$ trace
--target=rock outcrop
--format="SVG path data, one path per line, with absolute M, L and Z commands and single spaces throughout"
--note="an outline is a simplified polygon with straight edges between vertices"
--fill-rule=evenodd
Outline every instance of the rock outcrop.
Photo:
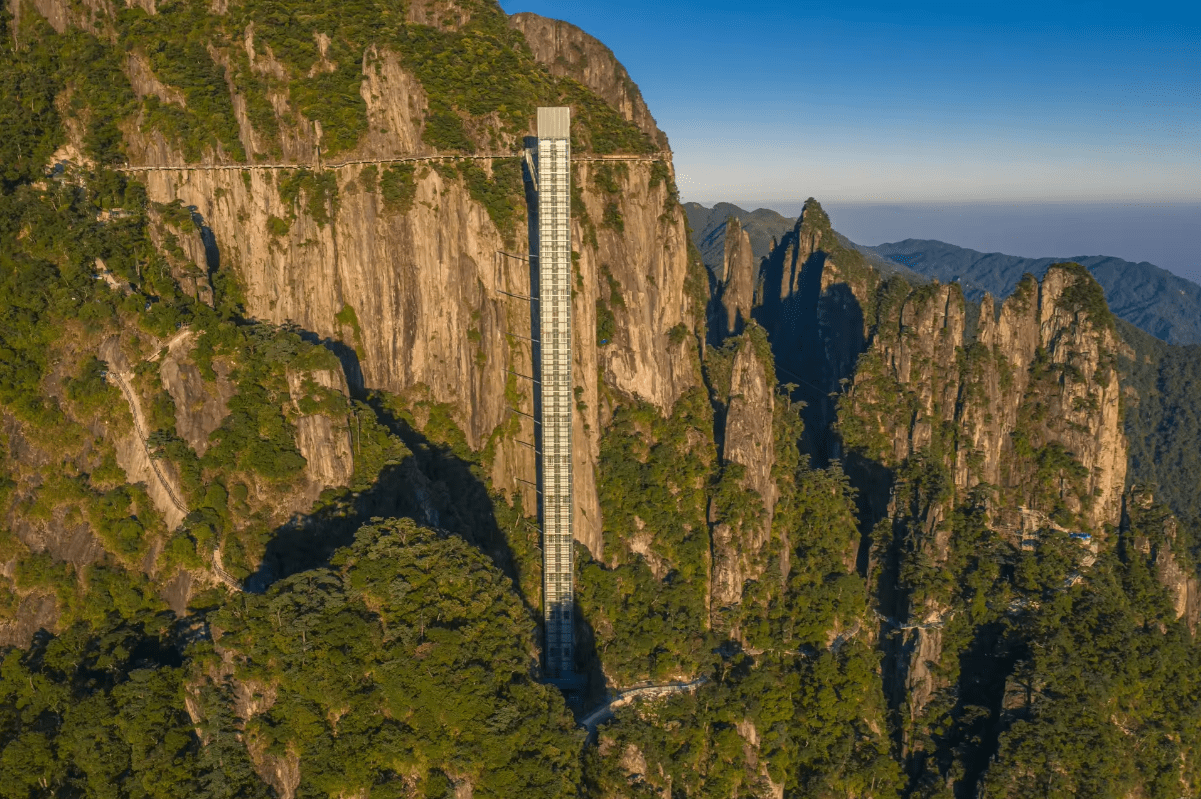
M 724 313 L 720 331 L 723 337 L 740 334 L 751 317 L 757 274 L 757 270 L 748 235 L 736 218 L 732 217 L 727 222 L 725 238 L 724 269 L 725 280 L 721 288 L 720 300 Z
M 573 175 L 576 535 L 594 554 L 602 555 L 602 520 L 596 486 L 600 436 L 618 403 L 644 400 L 666 416 L 701 381 L 694 328 L 704 316 L 704 290 L 690 283 L 689 243 L 664 137 L 628 75 L 603 45 L 567 24 L 522 14 L 506 31 L 500 8 L 434 1 L 407 6 L 407 23 L 456 36 L 476 14 L 492 15 L 500 45 L 530 73 L 528 125 L 455 107 L 470 143 L 448 146 L 427 130 L 431 115 L 447 113 L 447 85 L 418 80 L 413 53 L 371 43 L 349 61 L 326 32 L 313 33 L 317 59 L 301 72 L 256 24 L 203 43 L 216 79 L 206 106 L 152 45 L 170 33 L 151 21 L 114 60 L 139 102 L 115 125 L 124 138 L 122 153 L 146 188 L 146 212 L 105 207 L 97 224 L 126 224 L 156 251 L 156 279 L 173 278 L 177 288 L 142 286 L 146 264 L 116 255 L 95 258 L 95 277 L 130 301 L 98 337 L 64 345 L 48 398 L 65 403 L 66 386 L 94 356 L 132 419 L 119 425 L 99 410 L 74 418 L 67 476 L 92 493 L 25 518 L 23 509 L 38 498 L 52 454 L 27 441 L 22 425 L 6 417 L 5 458 L 23 462 L 14 493 L 24 505 L 3 521 L 20 552 L 5 561 L 5 585 L 18 586 L 17 566 L 35 555 L 70 565 L 62 579 L 81 580 L 88 564 L 114 562 L 150 576 L 160 594 L 177 612 L 223 568 L 257 586 L 292 566 L 281 550 L 321 537 L 322 511 L 351 526 L 353 513 L 396 511 L 477 535 L 506 569 L 513 565 L 482 485 L 466 511 L 450 493 L 437 446 L 401 444 L 396 417 L 351 431 L 347 425 L 347 399 L 381 390 L 390 408 L 458 430 L 482 462 L 489 487 L 520 497 L 527 513 L 536 507 L 532 424 L 533 390 L 513 374 L 533 375 L 530 304 L 514 298 L 532 291 L 526 241 L 529 194 L 518 153 L 537 104 L 579 97 L 580 150 L 627 148 L 647 157 L 632 163 L 580 162 Z M 330 133 L 300 110 L 296 82 L 342 69 L 356 66 L 365 122 L 329 166 Z M 56 31 L 83 27 L 106 48 L 123 30 L 111 3 L 41 1 L 14 5 L 13 34 L 21 39 L 21 14 L 45 16 Z M 59 623 L 52 591 L 22 588 L 10 601 L 0 639 L 25 644 L 34 629 Z M 121 479 L 132 485 L 128 513 L 146 516 L 140 539 L 118 547 L 96 530 L 105 491 L 122 501 Z M 59 98 L 69 142 L 55 153 L 60 171 L 90 164 L 88 109 L 68 108 L 69 94 Z M 326 492 L 351 484 L 364 433 L 387 492 Z M 129 317 L 178 292 L 212 308 L 194 314 L 162 301 L 163 317 L 138 329 Z M 387 159 L 439 152 L 499 152 L 496 160 L 398 163 Z M 341 369 L 287 360 L 315 342 L 337 354 Z M 598 299 L 610 298 L 612 332 L 601 347 L 596 336 Z M 203 143 L 188 137 L 187 124 L 224 126 Z M 228 20 L 220 1 L 211 10 L 216 28 Z M 212 451 L 216 441 L 237 442 L 238 451 Z M 187 122 L 173 128 L 154 108 Z M 141 289 L 150 302 L 130 300 Z
M 187 295 L 210 306 L 213 306 L 213 290 L 209 275 L 210 269 L 216 267 L 215 256 L 206 245 L 201 229 L 192 221 L 190 212 L 186 209 L 152 209 L 150 211 L 150 238 L 156 248 L 163 253 L 170 266 L 172 276 Z M 182 215 L 182 219 L 165 219 L 164 210 L 173 211 L 177 217 Z
M 1095 551 L 1119 523 L 1126 470 L 1126 442 L 1119 410 L 1119 386 L 1114 353 L 1117 343 L 1100 290 L 1086 270 L 1069 263 L 1050 268 L 1041 285 L 1029 277 L 996 313 L 991 298 L 985 297 L 977 314 L 966 304 L 958 285 L 931 284 L 914 290 L 902 282 L 892 283 L 879 294 L 872 338 L 839 405 L 839 430 L 847 450 L 896 474 L 896 485 L 876 485 L 875 491 L 892 491 L 888 511 L 906 557 L 936 565 L 946 562 L 951 548 L 951 514 L 979 487 L 987 492 L 988 524 L 1017 548 L 1034 548 L 1042 535 L 1055 531 L 1074 533 Z M 942 623 L 953 611 L 946 598 L 927 591 L 912 599 L 903 590 L 884 603 L 903 629 L 887 661 L 894 699 L 915 719 L 943 684 L 936 669 L 942 656 Z
M 133 366 L 126 357 L 119 339 L 114 337 L 105 341 L 100 350 L 100 356 L 108 365 L 108 380 L 119 389 L 128 406 L 133 418 L 132 428 L 114 442 L 117 462 L 131 483 L 142 483 L 158 511 L 164 518 L 169 529 L 174 529 L 182 522 L 188 511 L 178 476 L 170 464 L 154 457 L 148 442 L 151 430 L 147 422 L 142 397 L 133 389 Z
M 314 392 L 341 397 L 348 397 L 348 388 L 342 370 L 314 370 L 310 371 L 289 371 L 287 377 L 289 392 L 297 412 L 296 429 L 297 446 L 306 461 L 307 498 L 310 503 L 324 488 L 346 485 L 355 471 L 351 446 L 351 436 L 344 413 L 304 412 L 300 400 Z
M 543 17 L 523 11 L 509 17 L 509 24 L 523 33 L 536 59 L 555 75 L 574 79 L 591 90 L 646 134 L 660 149 L 667 150 L 667 137 L 659 129 L 637 86 L 609 48 L 601 42 L 570 23 Z
M 174 402 L 176 432 L 198 455 L 203 456 L 209 445 L 209 435 L 219 427 L 228 413 L 228 402 L 237 389 L 229 377 L 229 365 L 222 360 L 214 364 L 216 380 L 205 381 L 191 357 L 195 336 L 190 332 L 171 340 L 160 361 L 159 372 L 162 384 Z
M 859 252 L 843 247 L 831 228 L 828 216 L 816 201 L 809 199 L 794 226 L 764 262 L 761 270 L 762 292 L 753 316 L 768 330 L 781 381 L 795 384 L 798 397 L 806 402 L 805 419 L 807 449 L 813 453 L 819 466 L 841 454 L 839 440 L 829 434 L 836 417 L 833 396 L 842 390 L 842 381 L 851 377 L 860 353 L 864 350 L 879 275 Z
M 1166 590 L 1175 618 L 1184 620 L 1190 630 L 1195 633 L 1201 617 L 1201 585 L 1190 555 L 1180 551 L 1180 523 L 1166 508 L 1156 502 L 1153 492 L 1145 486 L 1135 485 L 1125 496 L 1121 532 L 1126 548 L 1125 557 L 1145 557 L 1149 561 L 1156 577 Z
M 758 350 L 755 336 L 745 335 L 739 345 L 733 361 L 729 399 L 725 414 L 722 459 L 727 466 L 734 465 L 740 469 L 739 486 L 741 491 L 754 496 L 759 506 L 754 514 L 715 523 L 712 535 L 713 562 L 711 582 L 711 606 L 717 610 L 740 602 L 746 581 L 756 579 L 761 575 L 765 565 L 764 551 L 772 530 L 772 523 L 778 492 L 772 472 L 776 462 L 774 437 L 775 387 L 769 363 L 764 362 L 765 353 Z M 714 513 L 721 513 L 725 508 L 714 508 Z M 760 340 L 767 347 L 760 330 Z
M 764 363 L 766 353 L 757 350 L 755 337 L 747 336 L 739 348 L 734 360 L 731 382 L 730 399 L 725 416 L 722 457 L 724 462 L 739 464 L 745 469 L 744 486 L 764 499 L 765 529 L 769 529 L 777 492 L 771 474 L 775 461 L 773 419 L 775 407 L 775 388 L 770 365 Z
M 942 446 L 958 492 L 983 482 L 1000 488 L 1000 507 L 1070 515 L 1078 528 L 1104 535 L 1105 526 L 1118 525 L 1126 470 L 1126 444 L 1119 411 L 1118 376 L 1113 354 L 1117 345 L 1105 306 L 1085 307 L 1080 299 L 1097 286 L 1087 272 L 1071 264 L 1051 268 L 1040 287 L 1033 279 L 1024 282 L 995 317 L 991 298 L 984 298 L 973 336 L 967 337 L 966 307 L 958 285 L 933 285 L 882 300 L 874 340 L 845 396 L 840 423 L 848 445 L 891 467 L 937 443 Z M 1039 471 L 1038 460 L 1047 465 L 1049 448 L 1062 449 L 1074 465 L 1065 465 L 1054 475 Z M 1000 523 L 1017 530 L 1019 521 L 999 518 Z

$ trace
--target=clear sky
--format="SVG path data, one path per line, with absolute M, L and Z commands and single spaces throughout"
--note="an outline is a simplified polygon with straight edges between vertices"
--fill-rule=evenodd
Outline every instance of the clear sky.
M 911 238 L 940 238 L 970 247 L 1041 256 L 1044 243 L 1083 255 L 1090 235 L 1084 228 L 1059 242 L 1052 231 L 1024 248 L 1018 219 L 1013 239 L 956 234 L 955 213 L 939 217 L 938 204 L 1001 203 L 1004 208 L 1031 202 L 1167 205 L 1175 211 L 1173 231 L 1132 231 L 1129 241 L 1104 252 L 1133 260 L 1153 260 L 1143 245 L 1155 236 L 1173 236 L 1156 263 L 1199 279 L 1195 227 L 1201 225 L 1201 13 L 1201 3 L 1125 2 L 861 2 L 857 0 L 680 2 L 676 0 L 501 0 L 506 12 L 530 11 L 574 23 L 607 44 L 626 66 L 671 142 L 681 193 L 686 200 L 780 207 L 812 195 L 828 204 L 887 204 L 891 210 L 873 225 L 871 212 L 854 217 L 863 244 L 895 239 L 897 204 L 916 209 Z
M 794 199 L 806 193 L 833 201 L 1112 200 L 1201 200 L 1201 3 L 1124 2 L 1120 3 L 1032 2 L 976 3 L 868 2 L 612 0 L 502 0 L 507 12 L 528 11 L 573 22 L 611 47 L 639 85 L 674 149 L 681 190 L 688 199 Z

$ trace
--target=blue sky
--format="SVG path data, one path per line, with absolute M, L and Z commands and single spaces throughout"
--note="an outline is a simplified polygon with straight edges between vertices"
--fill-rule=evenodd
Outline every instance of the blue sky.
M 839 2 L 652 2 L 629 0 L 501 0 L 506 12 L 529 11 L 572 22 L 606 43 L 628 69 L 671 142 L 683 199 L 774 206 L 813 195 L 828 203 L 1117 202 L 1191 204 L 1201 199 L 1201 4 L 1008 2 L 1004 3 Z

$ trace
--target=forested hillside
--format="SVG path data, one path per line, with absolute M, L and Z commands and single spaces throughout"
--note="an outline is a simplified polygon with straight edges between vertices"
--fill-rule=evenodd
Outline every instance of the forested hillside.
M 1060 263 L 998 303 L 877 271 L 812 202 L 762 259 L 731 235 L 711 273 L 690 240 L 663 134 L 608 48 L 562 22 L 504 13 L 493 3 L 174 3 L 15 3 L 0 25 L 0 639 L 0 797 L 767 797 L 1186 796 L 1201 790 L 1196 521 L 1159 504 L 1187 497 L 1186 477 L 1193 362 L 1125 347 L 1101 288 L 1083 266 Z M 513 150 L 542 102 L 572 105 L 576 150 L 647 156 L 647 161 L 575 164 L 573 210 L 578 667 L 588 684 L 569 697 L 540 680 L 541 565 L 528 419 L 505 408 L 530 409 L 528 311 L 508 296 L 527 288 L 526 246 L 527 198 L 516 162 L 383 164 L 388 156 Z M 690 689 L 622 706 L 590 732 L 576 724 L 616 689 L 671 682 Z M 1127 484 L 1154 464 L 1163 489 Z
M 1127 435 L 1130 441 L 1130 469 L 1140 482 L 1156 487 L 1159 496 L 1192 530 L 1201 530 L 1201 447 L 1197 443 L 1201 438 L 1201 346 L 1171 346 L 1127 324 L 1120 331 L 1130 350 L 1122 352 L 1120 362 L 1126 388 Z

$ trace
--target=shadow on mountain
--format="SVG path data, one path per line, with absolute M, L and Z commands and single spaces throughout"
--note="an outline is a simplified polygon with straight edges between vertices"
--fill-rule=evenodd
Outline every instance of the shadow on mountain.
M 863 310 L 849 285 L 840 282 L 822 288 L 827 253 L 818 249 L 798 264 L 790 234 L 763 263 L 762 282 L 765 288 L 762 304 L 755 311 L 755 319 L 768 330 L 780 383 L 793 385 L 793 399 L 804 401 L 802 450 L 810 455 L 814 466 L 822 468 L 841 456 L 840 444 L 834 429 L 838 395 L 843 387 L 843 381 L 851 377 L 860 354 L 866 346 Z M 778 292 L 769 291 L 766 287 L 780 287 Z
M 483 481 L 472 472 L 472 464 L 455 455 L 450 447 L 433 442 L 393 415 L 372 398 L 368 400 L 379 421 L 404 442 L 410 453 L 401 461 L 385 467 L 372 487 L 359 493 L 345 489 L 331 497 L 314 513 L 296 516 L 273 532 L 259 570 L 245 581 L 248 591 L 262 592 L 277 580 L 301 571 L 327 565 L 334 551 L 351 543 L 358 528 L 376 518 L 410 518 L 420 524 L 458 535 L 484 552 L 511 578 L 517 577 L 513 556 L 494 514 L 493 501 Z M 530 602 L 523 595 L 522 599 L 529 608 Z
M 346 379 L 351 398 L 362 400 L 366 398 L 363 374 L 358 355 L 354 348 L 341 341 L 327 337 L 322 337 L 311 331 L 301 329 L 293 325 L 286 326 L 295 332 L 306 342 L 323 347 L 333 353 L 338 359 L 342 367 Z
M 367 400 L 378 421 L 403 441 L 410 453 L 399 462 L 385 467 L 372 487 L 357 493 L 344 489 L 312 514 L 299 515 L 274 531 L 258 571 L 245 580 L 246 590 L 261 593 L 277 580 L 302 571 L 327 566 L 335 550 L 351 544 L 358 529 L 375 518 L 404 518 L 457 535 L 483 552 L 511 579 L 514 590 L 538 627 L 538 639 L 543 638 L 539 597 L 525 595 L 519 577 L 519 563 L 498 520 L 494 503 L 505 501 L 492 496 L 473 463 L 456 455 L 450 446 L 432 441 L 403 419 L 395 416 L 373 395 Z M 581 673 L 588 674 L 590 684 L 604 684 L 594 649 L 592 628 L 576 607 L 576 635 L 581 643 Z
M 856 492 L 855 498 L 860 534 L 860 541 L 856 559 L 856 570 L 862 576 L 871 580 L 878 572 L 882 564 L 875 562 L 872 551 L 872 534 L 878 523 L 887 517 L 895 478 L 894 471 L 875 461 L 866 458 L 855 452 L 846 453 L 842 466 Z
M 960 677 L 956 692 L 957 702 L 951 713 L 953 721 L 941 740 L 935 739 L 937 750 L 944 753 L 944 762 L 940 764 L 942 773 L 948 773 L 952 767 L 951 756 L 953 752 L 961 756 L 964 773 L 956 788 L 956 799 L 974 799 L 979 793 L 979 783 L 998 749 L 1000 735 L 1021 711 L 1006 708 L 1007 687 L 1017 659 L 1029 655 L 1027 651 L 1015 652 L 1011 643 L 1007 643 L 1004 625 L 999 622 L 977 627 L 971 644 L 960 656 Z

